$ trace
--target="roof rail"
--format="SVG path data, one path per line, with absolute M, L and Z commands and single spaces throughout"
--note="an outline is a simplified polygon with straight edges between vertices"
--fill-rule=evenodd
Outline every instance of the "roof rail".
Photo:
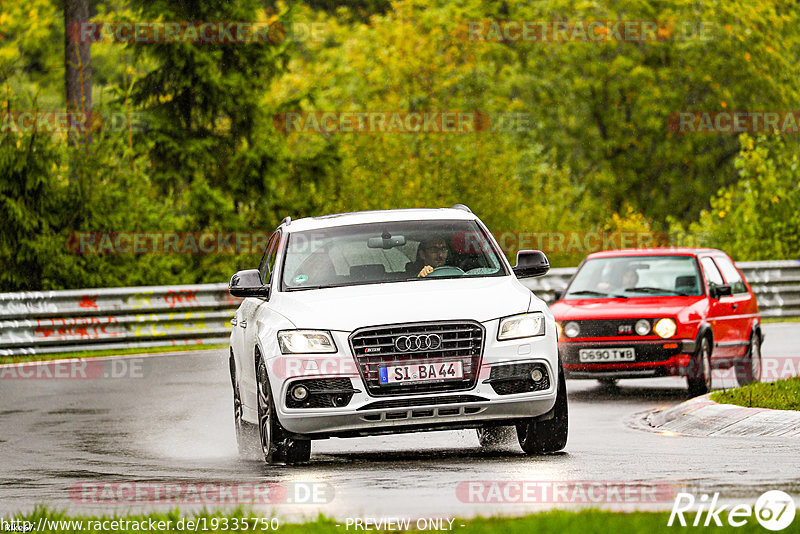
M 287 216 L 282 220 L 281 225 L 285 224 L 285 225 L 289 226 L 292 220 L 290 216 Z
M 451 209 L 457 209 L 468 212 L 468 213 L 472 213 L 472 212 L 469 207 L 463 204 L 458 203 L 451 206 Z

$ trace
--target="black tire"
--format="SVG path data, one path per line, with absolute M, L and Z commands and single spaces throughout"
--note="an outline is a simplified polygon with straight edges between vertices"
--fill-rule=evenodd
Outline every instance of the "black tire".
M 600 378 L 598 380 L 602 387 L 607 388 L 613 388 L 617 386 L 618 379 L 612 378 Z
M 258 357 L 257 370 L 258 430 L 262 452 L 265 462 L 270 465 L 292 464 L 308 462 L 310 458 L 311 446 L 311 441 L 296 439 L 289 437 L 287 432 L 280 424 L 277 417 L 264 361 Z
M 743 360 L 737 363 L 735 366 L 736 379 L 739 386 L 744 386 L 761 380 L 762 370 L 761 343 L 760 336 L 754 330 L 750 337 L 748 350 Z
M 477 436 L 480 444 L 483 449 L 489 449 L 506 444 L 513 441 L 514 435 L 514 427 L 506 426 L 486 426 L 477 428 L 476 429 Z
M 544 420 L 537 420 L 533 418 L 516 426 L 517 436 L 520 446 L 527 455 L 550 453 L 560 451 L 566 446 L 568 434 L 568 408 L 566 382 L 561 362 L 559 357 L 558 368 L 558 384 L 555 405 L 549 414 L 551 418 Z
M 236 377 L 233 355 L 231 355 L 230 362 L 230 372 L 233 391 L 233 406 L 234 426 L 238 452 L 240 457 L 248 459 L 256 459 L 260 458 L 261 454 L 258 437 L 258 429 L 257 425 L 243 421 L 243 407 Z
M 706 394 L 711 390 L 712 383 L 711 351 L 709 337 L 703 336 L 690 362 L 687 372 L 687 380 L 688 390 L 690 397 L 694 397 Z

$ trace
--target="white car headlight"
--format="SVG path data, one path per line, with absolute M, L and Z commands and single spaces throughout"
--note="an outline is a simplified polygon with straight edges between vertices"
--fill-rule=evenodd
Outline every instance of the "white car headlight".
M 499 340 L 505 340 L 522 338 L 526 337 L 541 336 L 545 334 L 545 321 L 544 314 L 540 312 L 534 312 L 532 313 L 524 314 L 505 318 L 500 320 L 500 323 L 497 338 Z
M 653 331 L 658 335 L 663 338 L 668 338 L 673 336 L 676 332 L 676 322 L 669 318 L 664 318 L 657 321 L 653 327 Z
M 281 351 L 284 354 L 317 353 L 333 353 L 337 351 L 336 347 L 330 332 L 314 330 L 290 330 L 278 332 L 278 339 Z

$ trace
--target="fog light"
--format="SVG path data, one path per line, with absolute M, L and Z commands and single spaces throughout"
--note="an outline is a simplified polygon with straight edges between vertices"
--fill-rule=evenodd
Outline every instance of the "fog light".
M 541 370 L 537 368 L 535 368 L 531 371 L 530 375 L 532 380 L 537 383 L 541 381 L 542 380 L 544 375 L 543 374 Z
M 309 393 L 308 389 L 305 386 L 299 385 L 292 389 L 292 396 L 295 400 L 302 401 L 307 398 Z

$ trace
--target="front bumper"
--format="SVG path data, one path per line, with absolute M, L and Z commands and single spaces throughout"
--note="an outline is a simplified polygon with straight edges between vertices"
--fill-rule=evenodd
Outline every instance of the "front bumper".
M 413 404 L 421 399 L 406 399 L 410 403 L 404 404 L 401 399 L 391 398 L 396 406 L 376 409 L 361 409 L 350 406 L 345 408 L 314 411 L 285 410 L 279 412 L 279 418 L 283 426 L 292 433 L 310 438 L 349 437 L 429 430 L 438 430 L 478 427 L 488 423 L 504 423 L 511 424 L 516 421 L 545 414 L 551 410 L 555 402 L 555 392 L 545 391 L 511 396 L 498 399 L 477 391 L 475 395 L 439 395 L 435 397 L 438 402 L 448 401 L 447 397 L 461 397 L 457 401 L 444 404 Z
M 695 340 L 679 339 L 636 341 L 629 339 L 597 342 L 559 341 L 559 350 L 563 359 L 566 378 L 636 378 L 684 375 L 695 350 Z M 632 362 L 617 362 L 613 363 L 581 362 L 579 355 L 580 349 L 603 349 L 605 348 L 634 348 L 636 360 Z
M 512 424 L 517 421 L 547 414 L 555 404 L 558 375 L 558 353 L 554 330 L 541 337 L 504 341 L 496 341 L 496 326 L 486 324 L 487 330 L 480 368 L 474 386 L 454 391 L 390 395 L 370 395 L 346 343 L 347 333 L 333 332 L 340 353 L 331 357 L 340 359 L 343 365 L 315 365 L 320 372 L 303 372 L 296 376 L 281 377 L 281 355 L 268 360 L 268 371 L 279 420 L 284 428 L 295 435 L 308 438 L 345 437 L 430 430 L 478 427 L 487 424 Z M 288 406 L 287 394 L 298 381 L 321 378 L 349 379 L 353 391 L 345 406 L 293 408 Z M 525 364 L 536 365 L 545 370 L 548 381 L 546 388 L 534 391 L 500 394 L 495 390 L 498 381 L 492 377 L 492 369 L 509 366 L 519 366 Z M 295 367 L 305 370 L 304 364 Z

